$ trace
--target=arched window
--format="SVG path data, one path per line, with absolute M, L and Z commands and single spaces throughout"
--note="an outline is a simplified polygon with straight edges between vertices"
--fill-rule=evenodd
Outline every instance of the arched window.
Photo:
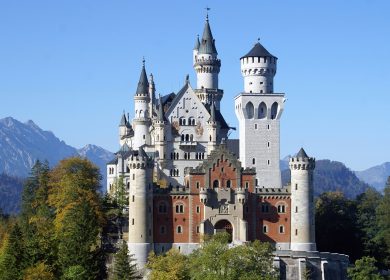
M 279 233 L 282 234 L 286 231 L 284 231 L 284 226 L 282 225 L 280 225 L 279 228 Z
M 227 180 L 226 185 L 227 188 L 231 188 L 231 180 Z
M 183 231 L 183 230 L 182 226 L 177 226 L 177 231 L 176 229 L 177 233 L 181 234 Z
M 275 119 L 277 117 L 278 109 L 278 103 L 276 102 L 274 102 L 271 108 L 271 119 Z
M 185 137 L 183 133 L 181 136 L 181 141 L 183 142 L 185 139 Z
M 181 203 L 177 203 L 175 207 L 176 213 L 184 213 L 184 205 Z
M 286 208 L 284 204 L 279 204 L 277 207 L 278 213 L 285 213 Z
M 186 134 L 185 139 L 187 141 L 189 141 L 189 134 Z
M 214 180 L 213 185 L 213 187 L 214 189 L 219 188 L 219 181 L 218 180 Z
M 248 102 L 246 105 L 246 114 L 248 119 L 252 119 L 254 116 L 254 107 L 252 103 L 253 102 Z
M 192 143 L 193 139 L 193 134 L 191 134 L 190 136 L 190 140 Z
M 267 107 L 265 103 L 263 102 L 261 102 L 258 109 L 258 118 L 261 119 L 265 118 L 267 114 Z

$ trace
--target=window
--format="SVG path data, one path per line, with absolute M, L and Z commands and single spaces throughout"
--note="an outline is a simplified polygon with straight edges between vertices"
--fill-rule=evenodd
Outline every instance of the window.
M 252 160 L 252 164 L 255 164 L 256 161 L 254 157 Z
M 231 180 L 227 180 L 226 186 L 227 188 L 231 188 Z
M 196 188 L 199 189 L 200 185 L 199 181 L 197 181 L 196 184 Z
M 298 206 L 296 206 L 295 209 L 295 213 L 298 213 Z
M 283 204 L 279 204 L 277 207 L 278 213 L 285 213 L 285 205 Z
M 165 226 L 161 226 L 160 228 L 160 232 L 161 234 L 165 234 L 166 232 L 166 227 Z
M 180 203 L 178 204 L 176 204 L 176 213 L 184 213 L 184 205 Z
M 135 200 L 135 196 L 133 194 L 132 196 L 132 202 L 136 201 Z
M 269 211 L 269 205 L 267 203 L 263 203 L 261 206 L 263 214 L 264 213 L 268 213 Z
M 267 160 L 267 164 L 270 165 L 270 160 Z
M 161 202 L 158 207 L 158 212 L 161 213 L 167 213 L 167 206 L 165 202 Z
M 200 206 L 196 206 L 196 212 L 199 213 L 200 213 Z
M 282 234 L 284 233 L 284 227 L 285 226 L 281 225 L 279 227 L 279 233 Z
M 295 190 L 298 190 L 298 184 L 295 184 Z
M 213 187 L 214 189 L 219 187 L 219 181 L 218 180 L 214 180 L 213 185 Z
M 263 227 L 263 233 L 268 233 L 268 227 L 269 226 L 265 225 Z
M 267 147 L 270 147 L 270 142 L 267 142 Z
M 200 233 L 200 227 L 198 225 L 196 228 L 196 233 Z
M 181 234 L 183 231 L 182 226 L 177 226 L 177 231 L 176 229 L 177 233 Z
M 295 230 L 295 235 L 298 235 L 298 229 Z
M 270 125 L 267 125 L 267 129 L 269 130 L 270 129 Z
M 255 185 L 258 186 L 258 179 L 255 179 Z
M 255 130 L 259 129 L 258 128 L 256 123 L 254 126 Z
M 135 180 L 135 174 L 132 175 L 132 180 Z
M 136 224 L 135 223 L 134 219 L 132 219 L 132 225 Z
M 248 189 L 249 187 L 249 182 L 245 182 L 245 188 Z

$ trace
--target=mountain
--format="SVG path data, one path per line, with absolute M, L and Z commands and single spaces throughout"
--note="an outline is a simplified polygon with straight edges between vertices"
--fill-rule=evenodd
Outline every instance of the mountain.
M 25 123 L 20 122 L 10 117 L 0 119 L 0 173 L 4 173 L 13 176 L 24 178 L 28 176 L 29 172 L 37 159 L 42 160 L 47 160 L 51 167 L 55 166 L 61 159 L 72 156 L 80 156 L 88 158 L 99 167 L 103 176 L 102 184 L 105 184 L 106 166 L 106 162 L 112 159 L 114 155 L 110 152 L 100 147 L 93 145 L 87 145 L 80 150 L 68 145 L 63 141 L 57 138 L 52 132 L 43 130 L 32 121 L 30 120 Z
M 314 171 L 314 192 L 315 196 L 327 191 L 342 191 L 346 197 L 351 198 L 351 199 L 364 192 L 370 186 L 364 182 L 361 181 L 355 174 L 355 173 L 348 168 L 341 162 L 326 160 L 316 160 L 316 167 Z M 290 170 L 286 169 L 282 171 L 282 178 L 283 186 L 290 182 L 291 179 Z
M 11 176 L 4 174 L 0 174 L 0 209 L 2 209 L 4 213 L 18 213 L 20 209 L 21 199 L 21 195 L 23 187 L 23 180 L 19 178 Z
M 356 176 L 361 180 L 367 183 L 375 188 L 379 191 L 383 190 L 386 183 L 387 179 L 390 175 L 390 162 L 387 162 L 380 165 L 378 165 L 362 171 L 355 171 Z

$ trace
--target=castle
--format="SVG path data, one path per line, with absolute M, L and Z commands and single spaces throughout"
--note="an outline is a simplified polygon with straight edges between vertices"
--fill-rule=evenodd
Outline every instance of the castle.
M 128 245 L 141 268 L 145 265 L 149 252 L 163 253 L 173 247 L 184 253 L 189 253 L 200 245 L 202 235 L 224 231 L 230 233 L 232 244 L 240 244 L 257 239 L 273 243 L 276 249 L 274 263 L 280 270 L 282 279 L 301 279 L 304 271 L 312 269 L 316 279 L 344 279 L 348 258 L 342 255 L 317 252 L 316 248 L 314 228 L 313 170 L 315 166 L 315 159 L 308 156 L 303 149 L 290 159 L 291 181 L 290 186 L 282 186 L 279 162 L 280 156 L 280 122 L 285 100 L 284 93 L 275 93 L 273 80 L 277 69 L 277 59 L 258 42 L 249 52 L 239 59 L 244 83 L 244 90 L 235 97 L 234 106 L 239 123 L 239 139 L 228 139 L 230 128 L 219 109 L 224 92 L 219 88 L 218 79 L 221 63 L 207 16 L 202 37 L 196 39 L 192 57 L 197 79 L 196 88 L 191 85 L 188 76 L 179 92 L 157 97 L 152 74 L 148 80 L 144 61 L 134 99 L 134 116 L 132 120 L 123 112 L 119 127 L 120 150 L 116 154 L 116 158 L 107 164 L 107 192 L 113 194 L 119 179 L 124 181 L 129 201 L 129 216 Z

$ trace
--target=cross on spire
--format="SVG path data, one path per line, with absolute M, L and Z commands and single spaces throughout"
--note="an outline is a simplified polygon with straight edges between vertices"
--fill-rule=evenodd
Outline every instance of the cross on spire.
M 142 61 L 143 67 L 145 67 L 145 59 L 144 55 Z

